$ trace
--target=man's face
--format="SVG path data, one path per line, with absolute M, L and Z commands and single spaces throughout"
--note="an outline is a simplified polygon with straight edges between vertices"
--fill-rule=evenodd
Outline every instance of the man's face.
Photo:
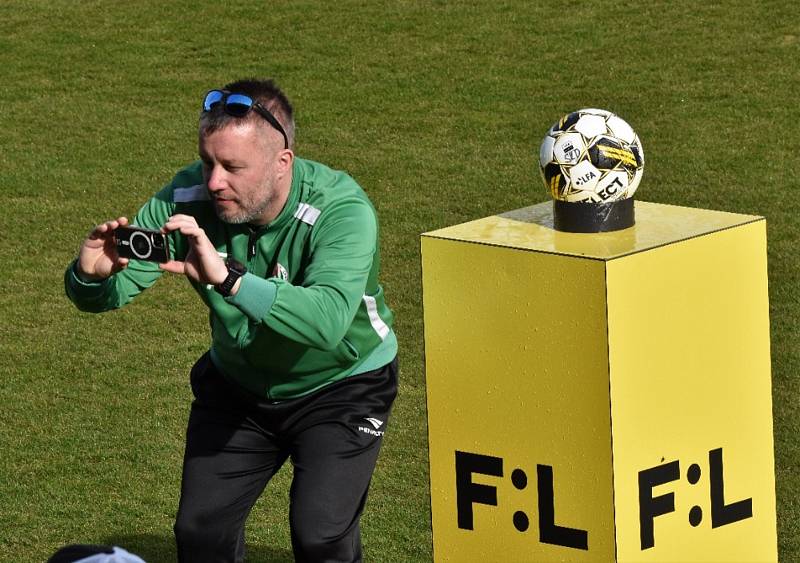
M 276 188 L 275 157 L 277 153 L 254 122 L 248 121 L 242 123 L 233 123 L 207 135 L 201 134 L 199 140 L 199 154 L 203 164 L 203 175 L 217 215 L 223 221 L 230 223 L 242 223 L 265 224 L 275 218 L 281 209 L 274 209 L 278 205 L 284 205 Z

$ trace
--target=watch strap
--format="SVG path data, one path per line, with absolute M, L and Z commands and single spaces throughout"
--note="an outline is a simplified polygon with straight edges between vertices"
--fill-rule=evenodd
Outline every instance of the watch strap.
M 225 264 L 228 269 L 228 274 L 225 280 L 220 284 L 213 287 L 218 293 L 224 297 L 230 296 L 232 290 L 238 279 L 242 277 L 247 271 L 246 267 L 241 263 L 232 259 L 228 259 Z

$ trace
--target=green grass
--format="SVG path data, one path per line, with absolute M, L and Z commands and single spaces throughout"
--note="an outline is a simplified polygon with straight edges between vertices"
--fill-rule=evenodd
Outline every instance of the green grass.
M 425 561 L 431 559 L 419 250 L 419 233 L 546 200 L 536 167 L 539 141 L 559 116 L 580 106 L 612 109 L 631 123 L 643 141 L 648 163 L 638 197 L 644 200 L 764 215 L 768 224 L 779 547 L 782 561 L 800 560 L 798 330 L 800 310 L 797 209 L 798 170 L 797 111 L 800 7 L 789 1 L 604 3 L 597 0 L 568 4 L 517 2 L 281 2 L 261 3 L 129 2 L 8 0 L 0 5 L 0 194 L 0 311 L 0 561 L 42 561 L 59 546 L 71 542 L 114 542 L 154 562 L 174 560 L 171 530 L 178 494 L 184 427 L 189 404 L 188 369 L 208 345 L 205 313 L 183 279 L 166 278 L 124 310 L 100 316 L 81 315 L 63 296 L 62 273 L 91 225 L 120 213 L 133 214 L 141 203 L 196 154 L 196 117 L 203 92 L 245 75 L 275 76 L 294 101 L 298 120 L 298 154 L 350 171 L 369 192 L 381 216 L 385 289 L 398 318 L 402 385 L 363 521 L 365 547 L 369 561 Z M 248 528 L 252 561 L 291 561 L 285 510 L 290 471 L 282 471 L 257 505 Z

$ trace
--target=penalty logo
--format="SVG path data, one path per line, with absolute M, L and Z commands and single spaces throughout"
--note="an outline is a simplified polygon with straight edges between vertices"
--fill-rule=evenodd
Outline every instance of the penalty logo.
M 370 417 L 363 420 L 369 422 L 372 428 L 364 426 L 358 426 L 358 431 L 375 436 L 380 437 L 384 435 L 384 431 L 378 429 L 383 425 L 383 421 L 379 420 L 380 419 Z

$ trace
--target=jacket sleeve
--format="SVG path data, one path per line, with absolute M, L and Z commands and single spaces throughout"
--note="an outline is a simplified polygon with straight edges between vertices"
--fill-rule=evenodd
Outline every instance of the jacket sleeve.
M 67 268 L 64 278 L 66 295 L 82 311 L 97 313 L 119 308 L 131 301 L 134 297 L 153 284 L 163 274 L 158 264 L 137 260 L 130 260 L 128 267 L 106 279 L 96 282 L 85 282 L 78 277 L 76 270 L 77 258 Z M 171 213 L 172 206 L 169 186 L 144 204 L 133 220 L 134 225 L 150 229 L 160 229 Z
M 294 285 L 276 278 L 265 279 L 249 274 L 245 275 L 237 293 L 225 299 L 240 308 L 256 324 L 250 330 L 259 330 L 260 323 L 296 342 L 320 349 L 333 349 L 341 341 L 351 324 L 363 297 L 372 266 L 377 244 L 377 221 L 374 209 L 367 201 L 354 197 L 339 202 L 322 213 L 314 226 L 310 240 L 310 259 L 301 285 Z

